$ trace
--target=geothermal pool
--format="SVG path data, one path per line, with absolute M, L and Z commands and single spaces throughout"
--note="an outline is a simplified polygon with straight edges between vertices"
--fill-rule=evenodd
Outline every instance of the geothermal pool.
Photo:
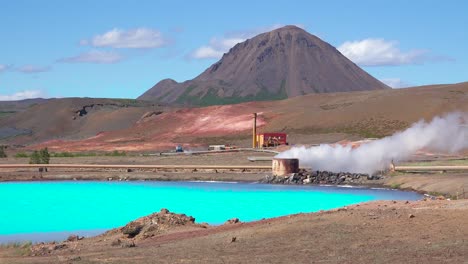
M 212 224 L 221 224 L 231 218 L 236 217 L 243 221 L 250 221 L 303 212 L 314 212 L 372 200 L 416 200 L 422 197 L 417 193 L 383 189 L 353 188 L 316 186 L 293 186 L 246 183 L 192 182 L 73 182 L 16 182 L 0 183 L 0 200 L 2 204 L 0 212 L 0 243 L 29 240 L 34 242 L 52 240 L 64 240 L 69 234 L 92 235 L 100 233 L 107 229 L 122 226 L 135 219 L 158 211 L 162 208 L 166 208 L 173 212 L 186 214 L 195 217 L 197 223 L 206 222 Z

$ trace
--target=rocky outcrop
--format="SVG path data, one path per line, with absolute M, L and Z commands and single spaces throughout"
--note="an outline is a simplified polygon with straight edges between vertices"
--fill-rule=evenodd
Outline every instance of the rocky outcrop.
M 188 216 L 184 214 L 177 214 L 169 212 L 168 210 L 163 208 L 160 212 L 149 215 L 138 219 L 129 223 L 121 228 L 112 230 L 107 233 L 112 234 L 120 234 L 123 239 L 127 238 L 138 239 L 143 239 L 154 236 L 168 230 L 172 228 L 189 225 L 195 225 L 195 218 Z
M 237 218 L 233 218 L 228 220 L 224 223 L 227 225 L 241 223 L 239 219 Z
M 77 248 L 96 247 L 110 248 L 117 247 L 127 248 L 136 247 L 138 242 L 151 237 L 164 234 L 171 231 L 190 230 L 194 230 L 198 228 L 207 228 L 203 225 L 195 224 L 195 218 L 182 214 L 171 213 L 166 209 L 161 209 L 160 212 L 156 213 L 140 218 L 129 223 L 123 227 L 110 230 L 101 235 L 94 237 L 86 238 L 75 235 L 69 236 L 67 240 L 59 243 L 54 242 L 48 243 L 42 243 L 36 244 L 30 247 L 30 256 L 37 256 L 58 255 L 66 253 L 76 253 Z
M 309 171 L 303 170 L 298 173 L 294 173 L 289 175 L 283 176 L 278 176 L 268 175 L 264 178 L 260 180 L 261 183 L 282 184 L 306 184 L 339 185 L 362 185 L 375 184 L 380 183 L 379 180 L 383 180 L 383 176 L 355 173 L 341 172 L 337 173 L 326 171 Z

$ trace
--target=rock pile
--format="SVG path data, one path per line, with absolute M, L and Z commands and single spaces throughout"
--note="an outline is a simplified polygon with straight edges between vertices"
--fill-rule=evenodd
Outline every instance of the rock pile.
M 44 256 L 50 254 L 54 251 L 58 250 L 65 249 L 69 246 L 66 245 L 68 244 L 62 243 L 50 242 L 52 243 L 39 243 L 32 246 L 31 246 L 30 250 L 31 252 L 31 256 Z
M 121 228 L 109 232 L 114 232 L 122 234 L 124 238 L 131 238 L 142 239 L 150 237 L 177 226 L 194 225 L 195 218 L 188 216 L 184 214 L 177 214 L 169 212 L 168 210 L 163 208 L 160 212 L 149 215 L 138 219 L 129 223 L 125 226 Z
M 81 247 L 98 246 L 122 247 L 125 248 L 136 247 L 136 243 L 145 239 L 166 233 L 173 229 L 184 228 L 206 228 L 206 227 L 195 223 L 195 218 L 182 214 L 177 214 L 170 212 L 166 209 L 161 209 L 160 212 L 143 217 L 129 223 L 123 227 L 110 230 L 101 235 L 91 238 L 86 238 L 75 235 L 69 236 L 67 240 L 59 243 L 54 242 L 48 243 L 41 243 L 31 246 L 30 251 L 31 256 L 43 256 L 57 254 L 63 254 L 64 250 L 70 253 L 76 252 L 76 249 Z
M 356 173 L 341 172 L 337 173 L 326 171 L 309 171 L 303 170 L 298 173 L 296 173 L 284 176 L 278 176 L 268 175 L 264 178 L 260 180 L 261 183 L 280 184 L 316 184 L 339 185 L 355 185 L 371 183 L 376 183 L 371 181 L 379 180 L 383 178 L 382 176 Z

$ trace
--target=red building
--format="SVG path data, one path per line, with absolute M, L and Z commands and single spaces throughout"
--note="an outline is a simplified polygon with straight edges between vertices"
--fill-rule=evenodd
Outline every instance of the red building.
M 285 133 L 261 133 L 256 135 L 257 147 L 272 147 L 280 145 L 288 145 L 287 138 L 287 134 Z

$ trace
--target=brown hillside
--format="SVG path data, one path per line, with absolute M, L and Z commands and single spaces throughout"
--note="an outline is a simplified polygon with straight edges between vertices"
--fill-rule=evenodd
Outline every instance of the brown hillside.
M 388 87 L 364 71 L 345 57 L 334 47 L 300 28 L 293 26 L 287 26 L 254 37 L 236 45 L 218 61 L 193 80 L 178 83 L 170 79 L 163 80 L 142 95 L 138 99 L 171 103 L 201 105 L 209 105 L 226 104 L 247 101 L 277 100 L 315 93 L 327 93 L 372 90 L 384 89 Z
M 134 100 L 122 99 L 65 98 L 63 99 L 51 99 L 45 102 L 38 104 L 34 104 L 24 109 L 13 115 L 10 115 L 0 120 L 0 139 L 11 144 L 24 144 L 54 139 L 82 139 L 94 136 L 99 132 L 116 130 L 129 127 L 139 120 L 147 111 L 162 111 L 160 107 Z
M 47 142 L 38 146 L 48 146 L 53 149 L 72 151 L 99 150 L 109 151 L 113 150 L 144 151 L 167 149 L 177 144 L 203 145 L 215 143 L 244 143 L 248 147 L 251 130 L 252 113 L 259 112 L 259 131 L 286 131 L 294 143 L 316 143 L 317 139 L 323 140 L 324 135 L 335 135 L 325 139 L 331 141 L 350 137 L 359 138 L 385 136 L 407 127 L 412 123 L 422 118 L 429 119 L 435 116 L 454 111 L 468 112 L 468 82 L 451 85 L 442 85 L 404 89 L 310 95 L 280 101 L 264 102 L 252 102 L 235 105 L 195 108 L 167 111 L 159 115 L 154 115 L 143 119 L 128 128 L 102 133 L 99 136 L 77 141 L 57 141 Z

